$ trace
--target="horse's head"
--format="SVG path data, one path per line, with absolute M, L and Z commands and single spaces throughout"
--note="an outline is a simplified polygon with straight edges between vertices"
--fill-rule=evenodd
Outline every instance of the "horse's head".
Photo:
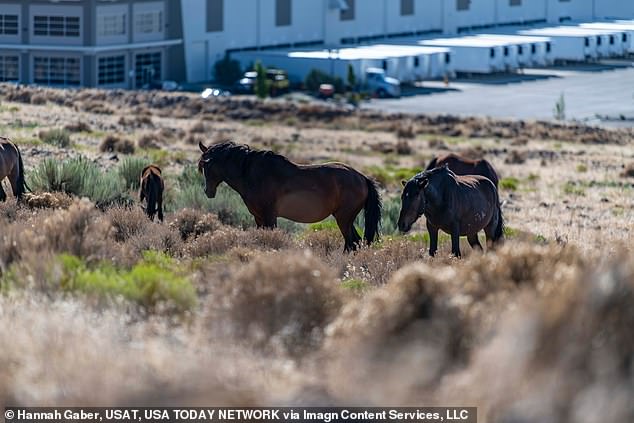
M 215 162 L 213 152 L 210 147 L 206 147 L 201 141 L 199 147 L 202 153 L 201 157 L 198 164 L 198 169 L 203 175 L 205 179 L 205 192 L 208 198 L 215 198 L 217 187 L 223 181 L 223 177 L 219 172 L 219 167 Z
M 398 221 L 398 227 L 401 232 L 408 232 L 419 217 L 423 214 L 425 206 L 425 201 L 424 188 L 428 182 L 427 178 L 424 177 L 424 174 L 419 174 L 407 181 L 402 181 L 402 183 L 404 188 L 401 197 L 402 205 Z

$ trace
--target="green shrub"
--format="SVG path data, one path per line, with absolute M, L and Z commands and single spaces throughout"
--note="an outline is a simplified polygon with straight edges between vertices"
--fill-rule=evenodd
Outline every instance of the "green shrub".
M 68 148 L 71 144 L 70 136 L 69 132 L 63 129 L 51 129 L 53 130 L 44 131 L 40 132 L 39 137 L 43 142 L 49 144 L 54 145 L 61 148 Z
M 500 188 L 501 188 L 506 190 L 515 191 L 519 188 L 519 181 L 517 178 L 511 177 L 507 177 L 500 180 Z
M 239 194 L 225 184 L 221 184 L 218 188 L 214 199 L 207 198 L 204 190 L 205 182 L 203 177 L 194 166 L 186 166 L 177 180 L 178 188 L 173 201 L 169 206 L 169 210 L 176 210 L 186 208 L 199 209 L 216 214 L 222 223 L 243 228 L 251 227 L 255 225 L 254 218 L 249 212 Z
M 138 190 L 140 186 L 140 179 L 142 170 L 149 164 L 149 160 L 143 158 L 133 157 L 126 157 L 119 163 L 117 170 L 118 175 L 124 182 L 126 188 L 129 189 Z
M 239 62 L 231 59 L 227 54 L 224 58 L 218 61 L 214 65 L 214 77 L 217 82 L 224 85 L 228 86 L 233 84 L 241 78 L 242 74 L 242 70 Z
M 387 199 L 383 202 L 382 219 L 382 234 L 393 234 L 398 233 L 398 229 L 397 225 L 401 207 L 401 202 L 400 197 L 396 196 Z
M 359 279 L 346 279 L 341 282 L 341 287 L 353 293 L 358 296 L 362 296 L 371 289 L 371 285 L 367 282 L 363 280 Z
M 60 192 L 81 197 L 87 197 L 101 207 L 119 203 L 124 203 L 128 201 L 124 193 L 124 184 L 117 172 L 109 172 L 103 173 L 96 164 L 82 157 L 59 162 L 53 159 L 46 159 L 31 172 L 29 184 L 35 191 Z
M 186 279 L 174 273 L 172 260 L 164 254 L 149 251 L 144 254 L 144 259 L 129 270 L 118 269 L 108 264 L 103 264 L 91 269 L 80 258 L 70 255 L 63 255 L 59 258 L 62 269 L 61 288 L 70 292 L 78 292 L 108 299 L 114 299 L 120 297 L 138 304 L 148 311 L 155 311 L 160 305 L 170 311 L 181 312 L 193 309 L 197 302 L 195 290 L 191 283 Z
M 564 184 L 563 190 L 565 194 L 579 196 L 585 196 L 585 189 L 579 184 L 577 184 L 571 181 L 569 181 Z

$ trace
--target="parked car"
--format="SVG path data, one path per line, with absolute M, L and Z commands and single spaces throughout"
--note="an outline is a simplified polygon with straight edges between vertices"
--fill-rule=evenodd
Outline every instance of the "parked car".
M 392 97 L 397 98 L 401 96 L 400 82 L 398 79 L 386 76 L 385 70 L 380 68 L 367 68 L 365 71 L 365 76 L 364 89 L 368 91 L 373 95 L 375 95 L 380 98 Z
M 284 70 L 269 68 L 266 72 L 267 79 L 270 81 L 270 95 L 275 96 L 283 94 L 288 92 L 290 88 L 290 84 L 287 73 Z M 255 86 L 257 78 L 257 72 L 253 71 L 244 72 L 243 78 L 238 81 L 234 90 L 238 93 L 251 94 L 255 92 Z
M 333 97 L 335 93 L 335 89 L 334 85 L 330 84 L 320 84 L 318 93 L 320 98 L 327 99 L 327 98 L 331 98 Z
M 212 97 L 224 97 L 229 96 L 232 94 L 228 91 L 217 88 L 206 88 L 201 92 L 201 96 L 204 100 L 205 99 Z

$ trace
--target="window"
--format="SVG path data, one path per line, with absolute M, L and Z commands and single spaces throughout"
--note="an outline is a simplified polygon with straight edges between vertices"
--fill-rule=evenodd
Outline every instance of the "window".
M 18 15 L 4 15 L 0 14 L 0 35 L 18 35 Z
M 420 65 L 420 58 L 417 56 L 415 56 L 414 59 L 414 67 L 418 68 Z
M 145 34 L 158 33 L 162 32 L 163 22 L 162 24 L 163 15 L 163 11 L 150 11 L 146 12 L 140 12 L 135 15 L 135 29 L 136 33 Z
M 382 68 L 383 70 L 387 70 L 388 68 L 388 64 L 387 60 L 383 60 L 382 63 Z
M 495 58 L 495 49 L 491 48 L 490 51 L 490 56 L 491 58 Z
M 584 40 L 584 43 L 586 47 L 589 47 L 590 46 L 590 42 L 589 38 L 586 37 Z
M 98 60 L 98 85 L 120 84 L 125 82 L 125 56 L 121 55 L 122 56 L 100 57 Z
M 117 36 L 126 34 L 126 14 L 106 14 L 100 16 L 98 22 L 98 35 L 101 37 Z
M 37 84 L 52 85 L 75 86 L 80 85 L 80 59 L 73 57 L 36 57 L 34 59 L 34 82 Z
M 276 0 L 276 26 L 287 26 L 291 25 L 291 6 L 292 0 Z
M 613 35 L 610 35 L 609 38 L 609 43 L 610 45 L 614 45 L 615 43 L 615 39 Z
M 503 53 L 505 57 L 508 56 L 509 56 L 509 48 L 505 46 L 503 50 Z
M 445 56 L 445 63 L 447 64 L 451 63 L 451 57 L 450 53 L 446 53 Z
M 457 0 L 457 5 L 456 7 L 458 11 L 470 10 L 470 6 L 471 0 Z
M 522 2 L 521 0 L 509 0 L 509 5 L 512 6 L 521 6 Z
M 546 50 L 549 54 L 551 52 L 552 48 L 551 44 L 552 43 L 548 42 L 546 44 Z
M 519 55 L 523 55 L 524 53 L 524 51 L 523 46 L 518 46 L 518 53 Z
M 345 21 L 354 20 L 355 18 L 355 0 L 346 0 L 347 5 L 347 9 L 345 10 L 341 10 L 340 13 L 340 19 L 341 21 Z
M 532 44 L 531 47 L 531 54 L 536 54 L 537 50 L 537 46 L 534 44 Z
M 401 16 L 415 15 L 414 14 L 414 0 L 401 0 Z
M 626 33 L 623 33 L 622 36 L 622 40 L 624 43 L 628 41 L 628 37 Z
M 145 85 L 153 81 L 160 81 L 162 78 L 161 71 L 162 60 L 160 51 L 153 53 L 136 54 L 135 69 L 135 79 L 136 87 L 141 88 Z
M 224 0 L 207 0 L 207 32 L 219 32 L 224 30 Z
M 0 82 L 17 81 L 19 80 L 19 57 L 16 55 L 9 55 L 7 56 L 0 56 Z
M 600 46 L 602 45 L 602 39 L 601 37 L 597 37 L 597 45 Z
M 34 36 L 41 36 L 64 37 L 79 37 L 80 33 L 80 18 L 72 16 L 34 16 Z

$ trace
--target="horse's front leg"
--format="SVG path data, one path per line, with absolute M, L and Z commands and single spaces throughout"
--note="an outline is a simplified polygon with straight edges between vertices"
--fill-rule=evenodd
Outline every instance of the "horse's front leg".
M 460 227 L 458 223 L 456 223 L 452 225 L 451 237 L 452 245 L 452 253 L 455 257 L 460 258 L 461 254 L 459 245 L 460 235 Z
M 430 257 L 434 257 L 437 251 L 438 245 L 438 233 L 439 229 L 431 224 L 428 219 L 426 224 L 430 239 L 429 252 Z

